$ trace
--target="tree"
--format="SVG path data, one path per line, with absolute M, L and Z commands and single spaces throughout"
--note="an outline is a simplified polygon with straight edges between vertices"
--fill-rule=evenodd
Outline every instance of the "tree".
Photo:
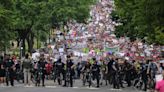
M 10 30 L 11 26 L 11 16 L 10 16 L 12 13 L 11 9 L 12 3 L 12 1 L 10 0 L 1 0 L 0 3 L 0 40 L 1 38 L 0 43 L 0 47 L 1 49 L 0 50 L 4 50 L 5 51 L 8 46 L 9 48 L 10 44 L 9 45 L 10 42 L 9 41 L 14 38 L 14 32 L 13 32 Z
M 94 0 L 52 0 L 13 0 L 13 10 L 12 8 L 13 14 L 12 13 L 13 24 L 12 29 L 16 31 L 18 33 L 18 37 L 19 41 L 22 41 L 23 51 L 23 56 L 25 53 L 25 42 L 27 39 L 28 46 L 28 50 L 31 54 L 33 48 L 34 40 L 35 36 L 37 38 L 44 38 L 49 32 L 49 31 L 54 25 L 55 24 L 62 25 L 59 23 L 63 23 L 63 25 L 66 25 L 69 20 L 76 20 L 79 22 L 85 22 L 85 20 L 89 15 L 89 13 L 90 5 L 94 3 L 93 2 Z M 38 35 L 38 33 L 45 33 L 47 34 Z M 43 37 L 38 37 L 38 36 L 42 36 Z
M 38 36 L 37 35 L 37 31 L 40 30 L 46 31 L 50 29 L 50 18 L 48 14 L 49 14 L 48 9 L 48 4 L 47 0 L 14 0 L 13 10 L 14 14 L 13 13 L 12 19 L 14 20 L 13 25 L 13 30 L 14 30 L 18 33 L 18 37 L 19 41 L 22 41 L 23 51 L 23 56 L 25 53 L 25 42 L 27 39 L 28 47 L 28 52 L 32 53 L 34 42 L 34 37 Z
M 162 32 L 164 24 L 164 18 L 161 16 L 164 16 L 164 1 L 160 0 L 123 0 L 115 0 L 115 4 L 116 8 L 114 12 L 113 17 L 119 16 L 118 17 L 117 21 L 121 22 L 123 24 L 121 25 L 116 27 L 116 34 L 119 36 L 127 36 L 131 38 L 132 39 L 139 38 L 144 39 L 142 38 L 147 38 L 146 41 L 150 43 L 163 44 L 164 44 L 164 40 L 163 42 L 158 39 L 164 38 L 163 37 L 164 33 Z
M 90 7 L 92 5 L 97 1 L 95 0 L 50 0 L 51 2 L 49 3 L 52 3 L 54 5 L 53 10 L 55 12 L 52 12 L 53 18 L 54 20 L 51 22 L 56 23 L 59 25 L 62 23 L 63 25 L 67 26 L 67 23 L 71 20 L 75 20 L 80 23 L 85 23 L 87 18 L 89 17 Z

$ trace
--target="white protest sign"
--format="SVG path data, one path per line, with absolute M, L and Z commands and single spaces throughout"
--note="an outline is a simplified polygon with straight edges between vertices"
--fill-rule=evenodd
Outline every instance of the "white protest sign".
M 159 75 L 155 75 L 156 82 L 158 82 L 162 80 L 163 78 L 162 74 L 157 74 Z

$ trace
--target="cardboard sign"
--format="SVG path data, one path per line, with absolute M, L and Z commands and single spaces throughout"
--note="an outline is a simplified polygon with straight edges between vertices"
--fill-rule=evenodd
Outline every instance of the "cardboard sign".
M 64 52 L 64 48 L 59 48 L 59 52 L 62 52 L 60 53 Z
M 156 82 L 158 82 L 162 80 L 163 78 L 162 74 L 157 74 L 159 75 L 155 75 Z

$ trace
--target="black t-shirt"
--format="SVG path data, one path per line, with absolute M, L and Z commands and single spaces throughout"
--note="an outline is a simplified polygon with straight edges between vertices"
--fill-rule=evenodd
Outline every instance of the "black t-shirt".
M 85 68 L 84 70 L 89 69 L 90 69 L 91 65 L 92 64 L 87 64 L 86 63 Z
M 148 65 L 146 64 L 141 64 L 142 69 L 141 67 L 142 70 L 142 74 L 146 74 L 147 72 Z
M 4 67 L 7 68 L 12 68 L 12 67 L 14 64 L 13 60 L 10 59 L 5 62 L 4 63 Z
M 62 70 L 64 67 L 64 63 L 62 62 L 57 62 L 56 61 L 55 66 L 57 70 Z
M 112 69 L 112 66 L 114 62 L 114 60 L 110 60 L 107 65 L 108 67 L 108 71 L 109 73 Z
M 72 61 L 72 60 L 68 61 L 67 62 L 67 68 L 73 70 L 71 68 L 74 64 Z
M 15 65 L 16 69 L 20 69 L 20 64 L 19 63 Z
M 93 72 L 99 73 L 100 71 L 100 65 L 96 64 L 93 64 L 92 69 Z
M 45 68 L 45 66 L 47 62 L 43 61 L 38 61 L 38 68 L 46 69 Z

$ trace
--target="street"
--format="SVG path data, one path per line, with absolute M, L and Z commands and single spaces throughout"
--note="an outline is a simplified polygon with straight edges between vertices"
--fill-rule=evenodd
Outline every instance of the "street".
M 18 84 L 16 83 L 14 87 L 10 87 L 10 86 L 8 87 L 4 86 L 0 86 L 0 92 L 140 92 L 142 91 L 137 91 L 137 90 L 131 87 L 126 87 L 122 89 L 114 89 L 110 86 L 109 85 L 107 86 L 103 85 L 99 88 L 92 87 L 90 88 L 86 86 L 84 88 L 81 84 L 81 81 L 80 80 L 76 80 L 74 86 L 75 87 L 70 88 L 72 87 L 66 87 L 58 86 L 55 82 L 55 84 L 51 81 L 46 81 L 46 86 L 44 87 L 35 87 L 34 85 L 30 86 L 25 86 L 22 84 Z

